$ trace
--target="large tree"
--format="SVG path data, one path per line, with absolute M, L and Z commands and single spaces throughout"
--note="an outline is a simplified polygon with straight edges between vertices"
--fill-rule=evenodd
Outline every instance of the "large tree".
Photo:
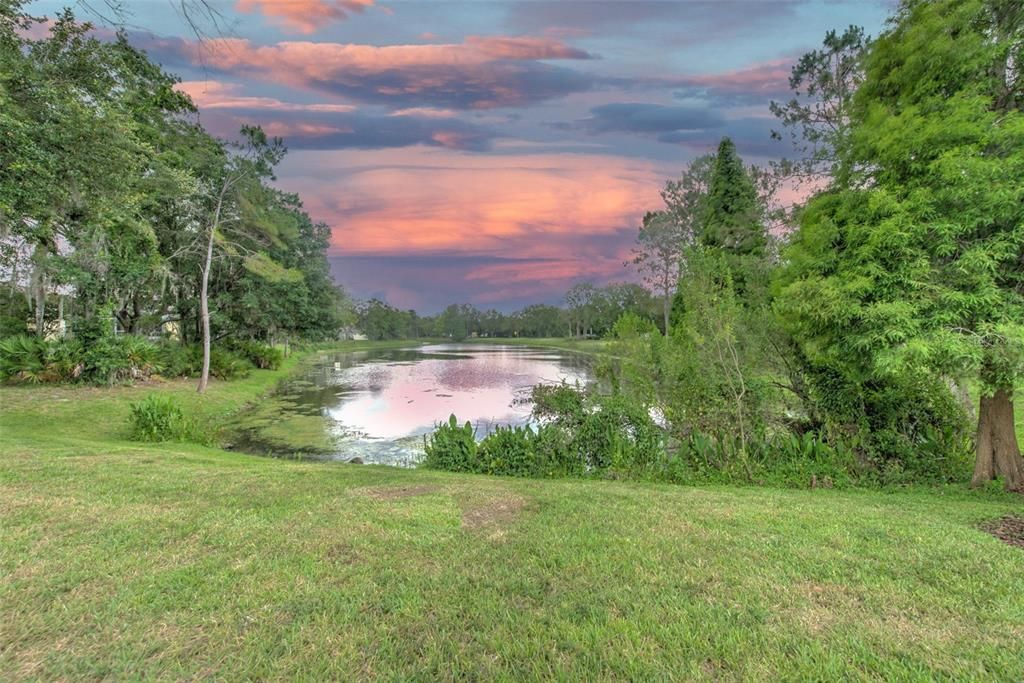
M 1019 384 L 1024 358 L 1024 79 L 1020 74 L 1024 36 L 1024 10 L 1013 0 L 910 0 L 903 4 L 890 29 L 873 44 L 864 64 L 864 79 L 852 102 L 849 137 L 839 155 L 842 171 L 831 188 L 811 201 L 789 255 L 788 282 L 781 298 L 795 333 L 808 354 L 863 376 L 973 375 L 982 386 L 973 481 L 976 486 L 1001 475 L 1010 489 L 1024 489 L 1024 465 L 1016 438 L 1013 417 L 1014 387 Z

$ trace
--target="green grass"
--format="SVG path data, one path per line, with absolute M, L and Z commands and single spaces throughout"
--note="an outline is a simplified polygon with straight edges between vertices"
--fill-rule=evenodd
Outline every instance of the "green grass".
M 978 521 L 1024 509 L 1019 497 L 953 488 L 899 492 L 694 488 L 619 482 L 515 480 L 385 468 L 265 459 L 185 444 L 141 445 L 125 440 L 128 405 L 155 388 L 0 388 L 0 679 L 460 679 L 935 680 L 1024 680 L 1024 553 L 977 530 Z M 272 388 L 288 368 L 214 385 L 192 408 L 211 420 L 225 416 Z M 158 389 L 192 401 L 193 383 L 168 382 Z

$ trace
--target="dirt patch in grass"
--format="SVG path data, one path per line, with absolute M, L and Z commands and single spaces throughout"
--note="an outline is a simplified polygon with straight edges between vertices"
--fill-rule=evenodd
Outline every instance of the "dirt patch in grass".
M 324 555 L 327 560 L 337 565 L 351 565 L 360 562 L 359 554 L 355 550 L 352 545 L 346 542 L 338 542 L 330 545 L 325 549 Z
M 505 527 L 509 525 L 518 517 L 527 503 L 522 497 L 513 495 L 506 495 L 499 497 L 468 501 L 462 504 L 462 528 L 470 530 L 491 530 L 498 535 L 503 535 Z
M 1024 549 L 1024 517 L 1020 517 L 1011 515 L 986 522 L 980 526 L 981 529 L 1008 544 L 1019 548 Z
M 437 486 L 429 485 L 412 485 L 408 486 L 383 486 L 359 489 L 357 493 L 377 500 L 393 500 L 436 493 L 441 489 Z

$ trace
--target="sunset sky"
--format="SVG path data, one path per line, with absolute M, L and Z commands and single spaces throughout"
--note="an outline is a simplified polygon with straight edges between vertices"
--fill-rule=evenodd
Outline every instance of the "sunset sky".
M 181 80 L 200 109 L 202 122 L 212 133 L 228 137 L 243 123 L 257 123 L 285 140 L 290 151 L 279 172 L 280 187 L 300 193 L 311 216 L 333 227 L 331 258 L 336 279 L 358 298 L 378 296 L 397 306 L 431 313 L 454 301 L 509 310 L 534 302 L 558 303 L 570 284 L 587 279 L 599 284 L 637 277 L 624 267 L 643 211 L 660 207 L 659 189 L 693 157 L 712 149 L 723 135 L 732 136 L 745 160 L 758 163 L 787 154 L 787 144 L 770 141 L 769 100 L 787 98 L 789 69 L 797 56 L 819 45 L 826 30 L 857 24 L 877 35 L 892 6 L 884 1 L 684 2 L 611 1 L 399 2 L 380 0 L 231 0 L 217 4 L 229 26 L 217 40 L 200 45 L 168 0 L 128 0 L 133 40 Z M 32 3 L 34 13 L 48 14 L 68 1 Z

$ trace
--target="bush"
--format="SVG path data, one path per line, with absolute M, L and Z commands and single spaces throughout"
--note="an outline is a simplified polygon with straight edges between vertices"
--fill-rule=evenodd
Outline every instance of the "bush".
M 201 371 L 201 353 L 197 356 L 194 352 L 195 346 L 191 347 L 172 340 L 162 340 L 157 347 L 163 374 L 168 377 L 188 377 L 196 375 Z
M 439 425 L 429 437 L 424 437 L 425 457 L 422 464 L 429 468 L 457 472 L 478 472 L 477 451 L 474 429 L 468 421 L 460 428 L 455 415 L 451 415 L 448 422 Z
M 80 378 L 83 372 L 83 358 L 82 345 L 74 340 L 64 339 L 56 341 L 48 341 L 25 335 L 0 340 L 0 380 L 15 383 L 44 383 L 73 381 Z
M 210 373 L 212 377 L 222 380 L 230 380 L 247 376 L 253 367 L 249 361 L 225 348 L 216 346 L 211 348 L 210 361 Z M 202 365 L 202 348 L 197 346 L 199 371 L 195 374 L 200 374 Z
M 172 397 L 150 394 L 142 402 L 131 405 L 130 427 L 132 440 L 147 442 L 184 441 L 195 439 L 199 431 L 192 420 L 187 419 L 181 406 Z
M 158 354 L 164 374 L 170 377 L 198 377 L 202 370 L 203 351 L 201 345 L 184 345 L 170 341 L 163 341 L 158 347 Z M 223 380 L 228 380 L 243 377 L 249 373 L 254 366 L 246 358 L 239 354 L 221 346 L 213 346 L 211 350 L 210 363 L 210 373 L 212 377 Z
M 0 341 L 0 376 L 4 381 L 30 383 L 40 383 L 46 381 L 46 342 L 38 338 L 25 335 L 17 335 Z
M 284 359 L 283 351 L 274 347 L 251 340 L 246 341 L 234 341 L 230 347 L 232 351 L 249 362 L 256 368 L 275 370 L 279 368 Z
M 498 427 L 479 444 L 476 453 L 477 471 L 487 474 L 524 477 L 537 476 L 538 464 L 533 447 L 534 432 L 528 427 Z
M 569 385 L 535 387 L 534 396 L 539 398 L 535 412 L 544 415 L 547 422 L 534 429 L 530 427 L 499 427 L 477 445 L 471 424 L 460 427 L 454 415 L 425 441 L 426 456 L 424 466 L 459 472 L 471 472 L 522 477 L 543 477 L 597 475 L 612 471 L 619 473 L 636 473 L 647 469 L 663 456 L 661 432 L 643 406 L 622 397 L 589 396 Z
M 643 469 L 654 463 L 663 453 L 663 441 L 662 432 L 654 422 L 646 406 L 618 394 L 610 397 L 594 396 L 588 399 L 582 417 L 570 416 L 571 423 L 564 425 L 571 430 L 570 448 L 577 454 L 587 471 L 596 473 L 611 469 L 620 472 Z
M 131 335 L 102 337 L 92 342 L 85 350 L 82 358 L 84 367 L 83 378 L 98 383 L 114 384 L 119 382 L 146 379 L 160 370 L 158 347 L 142 337 Z

